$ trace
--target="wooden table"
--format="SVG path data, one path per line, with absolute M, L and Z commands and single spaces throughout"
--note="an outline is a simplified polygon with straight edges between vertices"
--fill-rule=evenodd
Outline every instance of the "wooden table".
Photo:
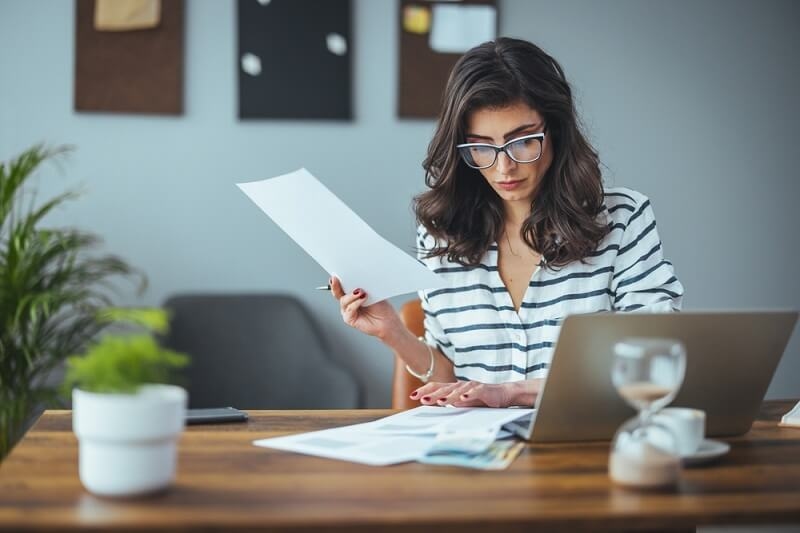
M 167 493 L 145 499 L 118 501 L 93 497 L 80 486 L 77 469 L 77 443 L 71 430 L 70 411 L 47 411 L 0 467 L 0 530 L 186 530 L 201 527 L 204 531 L 281 530 L 334 530 L 495 531 L 666 530 L 713 524 L 800 523 L 800 430 L 777 427 L 776 420 L 794 404 L 788 401 L 765 402 L 759 419 L 747 435 L 729 440 L 733 451 L 713 465 L 685 470 L 676 493 L 640 493 L 613 486 L 607 476 L 608 443 L 530 445 L 508 470 L 496 472 L 475 471 L 413 463 L 389 467 L 372 467 L 260 448 L 251 445 L 253 439 L 369 421 L 392 413 L 384 410 L 340 411 L 252 411 L 250 423 L 189 427 L 181 438 L 177 481 Z

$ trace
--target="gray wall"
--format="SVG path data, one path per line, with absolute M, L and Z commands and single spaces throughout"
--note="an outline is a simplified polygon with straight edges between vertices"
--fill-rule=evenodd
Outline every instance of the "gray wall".
M 159 304 L 168 294 L 180 291 L 288 291 L 301 297 L 315 312 L 339 359 L 368 383 L 368 406 L 388 406 L 392 363 L 389 350 L 343 325 L 330 295 L 310 290 L 327 276 L 232 185 L 238 181 L 264 178 L 306 166 L 387 238 L 408 250 L 414 242 L 410 198 L 423 187 L 420 163 L 433 128 L 432 122 L 395 119 L 397 40 L 395 1 L 354 0 L 354 91 L 356 118 L 352 123 L 304 121 L 237 122 L 234 2 L 192 0 L 187 2 L 185 115 L 179 118 L 77 113 L 72 112 L 73 2 L 6 0 L 0 1 L 0 161 L 37 142 L 74 144 L 78 148 L 60 174 L 54 168 L 42 175 L 42 196 L 81 184 L 88 192 L 79 202 L 53 216 L 53 221 L 94 229 L 106 239 L 107 249 L 123 255 L 148 273 L 152 285 L 143 298 L 129 297 L 122 303 Z M 797 127 L 800 115 L 795 97 L 800 91 L 799 39 L 793 26 L 800 17 L 800 4 L 790 1 L 543 1 L 501 0 L 501 34 L 532 39 L 560 60 L 573 84 L 586 127 L 604 162 L 608 183 L 636 188 L 652 197 L 666 251 L 686 288 L 685 309 L 800 307 L 798 216 Z M 771 386 L 768 397 L 800 397 L 800 335 L 795 335 Z M 316 153 L 307 148 L 312 141 L 326 148 Z

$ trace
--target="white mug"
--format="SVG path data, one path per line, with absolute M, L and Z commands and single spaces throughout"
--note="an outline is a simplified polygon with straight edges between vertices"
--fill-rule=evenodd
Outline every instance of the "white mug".
M 697 452 L 705 437 L 705 425 L 706 419 L 705 412 L 697 409 L 677 407 L 668 407 L 663 409 L 653 416 L 653 421 L 657 424 L 667 427 L 673 434 L 677 442 L 678 453 L 682 456 L 687 456 Z

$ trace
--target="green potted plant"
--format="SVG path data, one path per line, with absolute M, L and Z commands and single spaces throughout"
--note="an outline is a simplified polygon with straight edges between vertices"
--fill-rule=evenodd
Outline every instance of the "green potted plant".
M 96 254 L 100 240 L 95 235 L 74 229 L 47 227 L 44 218 L 52 211 L 78 196 L 72 191 L 38 203 L 30 181 L 44 161 L 63 158 L 68 148 L 49 149 L 42 146 L 34 146 L 8 162 L 0 162 L 0 461 L 6 455 L 22 435 L 37 410 L 58 404 L 58 388 L 51 374 L 59 368 L 68 355 L 79 352 L 105 325 L 95 319 L 99 310 L 110 306 L 115 280 L 136 275 L 141 280 L 140 291 L 145 285 L 145 278 L 116 256 Z
M 79 441 L 79 472 L 82 483 L 89 491 L 102 496 L 134 496 L 163 490 L 171 484 L 176 470 L 176 444 L 184 425 L 187 395 L 183 388 L 169 384 L 172 372 L 188 363 L 188 356 L 161 347 L 152 333 L 165 334 L 168 323 L 167 313 L 158 309 L 110 309 L 99 316 L 102 322 L 131 325 L 140 331 L 106 334 L 92 344 L 83 355 L 68 357 L 64 388 L 72 389 L 73 409 L 73 429 Z

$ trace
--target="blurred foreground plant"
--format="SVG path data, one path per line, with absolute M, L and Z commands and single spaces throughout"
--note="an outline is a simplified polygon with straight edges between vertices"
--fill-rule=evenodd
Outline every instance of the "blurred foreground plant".
M 92 255 L 100 241 L 95 235 L 70 228 L 48 228 L 42 226 L 43 218 L 55 208 L 77 197 L 75 192 L 65 192 L 37 206 L 32 192 L 26 185 L 39 166 L 48 159 L 61 157 L 69 150 L 65 148 L 49 149 L 39 145 L 31 148 L 9 162 L 0 162 L 0 461 L 23 434 L 27 423 L 37 408 L 56 405 L 58 400 L 58 386 L 48 382 L 48 376 L 69 355 L 82 351 L 86 345 L 108 323 L 97 319 L 100 312 L 110 306 L 114 277 L 134 275 L 140 279 L 139 290 L 144 289 L 146 279 L 115 255 Z
M 106 334 L 98 341 L 92 344 L 84 355 L 70 356 L 67 360 L 67 371 L 64 382 L 65 395 L 75 386 L 86 392 L 103 393 L 135 393 L 140 385 L 158 383 L 170 383 L 174 369 L 185 366 L 188 362 L 188 356 L 162 347 L 150 333 L 137 332 L 125 334 Z M 166 333 L 169 321 L 167 313 L 160 309 L 126 309 L 118 308 L 101 312 L 100 321 L 132 325 L 153 333 Z

